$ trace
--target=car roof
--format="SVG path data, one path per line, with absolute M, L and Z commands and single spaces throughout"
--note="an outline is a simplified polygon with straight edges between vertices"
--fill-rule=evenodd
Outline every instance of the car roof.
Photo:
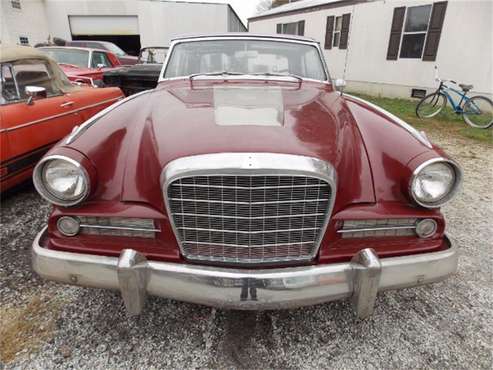
M 46 54 L 42 52 L 35 48 L 27 46 L 11 45 L 0 44 L 0 62 L 9 62 L 18 60 L 29 59 L 37 59 L 52 60 Z
M 65 46 L 44 46 L 37 48 L 42 50 L 47 49 L 69 49 L 87 51 L 96 51 L 108 53 L 109 52 L 108 50 L 92 48 L 81 47 Z
M 315 43 L 318 43 L 318 41 L 312 38 L 301 36 L 296 35 L 278 34 L 258 34 L 246 32 L 233 32 L 235 33 L 197 34 L 181 35 L 173 38 L 172 41 L 177 41 L 185 39 L 194 39 L 211 37 L 214 38 L 228 37 L 255 38 L 276 39 L 280 39 L 300 41 Z

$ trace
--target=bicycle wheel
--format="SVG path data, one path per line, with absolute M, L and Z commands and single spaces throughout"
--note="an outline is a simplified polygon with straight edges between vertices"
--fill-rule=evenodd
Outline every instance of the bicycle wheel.
M 467 101 L 464 105 L 463 112 L 463 118 L 466 123 L 473 127 L 485 129 L 491 127 L 493 124 L 493 102 L 489 98 L 482 96 L 474 96 Z
M 416 108 L 416 115 L 421 119 L 434 117 L 446 106 L 447 100 L 446 96 L 444 94 L 435 92 L 424 97 L 418 104 Z

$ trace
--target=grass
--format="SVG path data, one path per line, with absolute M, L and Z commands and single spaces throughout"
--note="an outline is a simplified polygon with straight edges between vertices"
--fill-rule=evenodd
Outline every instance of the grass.
M 403 99 L 378 97 L 366 95 L 355 92 L 350 94 L 360 97 L 373 103 L 385 109 L 399 117 L 420 130 L 429 131 L 436 130 L 449 132 L 450 134 L 457 135 L 483 142 L 493 144 L 493 129 L 479 129 L 468 126 L 463 120 L 461 115 L 456 114 L 449 106 L 433 118 L 423 120 L 417 117 L 415 111 L 417 105 L 419 101 L 418 99 L 411 100 Z
M 54 331 L 56 315 L 59 309 L 59 303 L 53 300 L 49 301 L 35 297 L 22 307 L 4 308 L 0 309 L 0 363 L 8 363 L 15 359 L 19 354 L 25 352 L 29 353 L 37 349 L 41 344 L 52 336 Z

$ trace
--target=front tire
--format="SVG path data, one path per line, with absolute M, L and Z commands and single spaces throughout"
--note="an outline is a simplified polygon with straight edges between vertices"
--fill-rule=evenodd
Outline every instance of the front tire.
M 416 116 L 422 119 L 431 118 L 437 115 L 446 106 L 447 100 L 446 96 L 444 94 L 435 92 L 424 97 L 418 104 L 416 108 Z
M 486 129 L 493 126 L 493 102 L 489 98 L 482 96 L 474 96 L 467 101 L 464 105 L 463 112 L 463 118 L 466 123 L 473 127 L 477 128 Z

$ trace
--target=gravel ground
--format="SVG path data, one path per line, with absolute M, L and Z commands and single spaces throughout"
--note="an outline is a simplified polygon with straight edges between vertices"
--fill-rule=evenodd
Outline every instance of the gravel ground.
M 438 133 L 429 133 L 431 137 L 461 163 L 465 171 L 464 191 L 444 210 L 448 219 L 448 234 L 461 252 L 459 272 L 447 281 L 430 286 L 379 294 L 375 315 L 364 322 L 355 319 L 346 301 L 287 311 L 263 312 L 244 312 L 220 310 L 150 297 L 144 314 L 136 318 L 126 317 L 119 293 L 72 287 L 42 281 L 31 272 L 29 250 L 35 234 L 45 223 L 50 208 L 35 193 L 32 187 L 28 186 L 4 198 L 1 207 L 0 292 L 0 368 L 172 368 L 393 368 L 446 368 L 491 369 L 493 348 L 492 249 L 492 168 L 493 148 L 487 145 Z

